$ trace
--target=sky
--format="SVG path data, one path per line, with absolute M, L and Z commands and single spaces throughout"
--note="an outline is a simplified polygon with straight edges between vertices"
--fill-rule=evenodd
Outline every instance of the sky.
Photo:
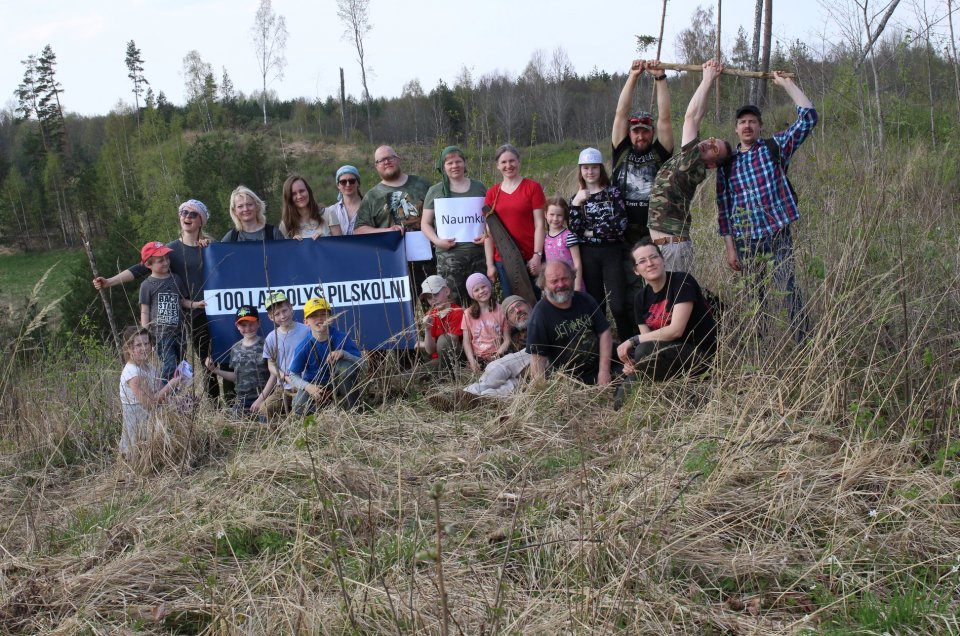
M 20 62 L 50 43 L 58 59 L 57 77 L 65 90 L 62 100 L 66 110 L 86 115 L 106 114 L 121 102 L 134 103 L 124 59 L 127 41 L 134 39 L 144 61 L 144 73 L 156 93 L 162 90 L 172 103 L 184 103 L 183 57 L 193 48 L 212 66 L 218 82 L 225 66 L 236 89 L 248 94 L 260 88 L 261 80 L 250 32 L 260 0 L 47 0 L 43 2 L 0 0 L 0 22 L 6 26 L 0 49 L 0 106 L 11 109 L 15 103 L 14 93 L 24 74 Z M 548 58 L 556 47 L 564 47 L 577 73 L 587 74 L 594 68 L 610 72 L 624 72 L 636 54 L 635 35 L 657 35 L 662 4 L 660 0 L 640 0 L 594 3 L 577 0 L 528 1 L 488 0 L 470 5 L 443 0 L 370 0 L 370 30 L 365 43 L 371 96 L 398 96 L 407 81 L 416 78 L 427 93 L 442 79 L 451 85 L 464 66 L 477 78 L 494 70 L 517 76 L 539 48 Z M 344 39 L 334 0 L 273 0 L 273 10 L 286 18 L 288 37 L 284 78 L 268 85 L 282 98 L 323 99 L 338 92 L 340 66 L 344 68 L 348 94 L 361 96 L 360 73 L 353 44 Z M 797 39 L 820 43 L 834 28 L 826 11 L 818 4 L 775 0 L 773 37 L 787 43 Z M 698 0 L 669 0 L 661 60 L 678 61 L 675 43 L 697 6 L 708 2 Z M 723 3 L 722 26 L 724 46 L 730 46 L 740 25 L 752 32 L 754 0 L 728 0 Z M 626 6 L 636 7 L 635 14 L 611 19 L 611 11 Z

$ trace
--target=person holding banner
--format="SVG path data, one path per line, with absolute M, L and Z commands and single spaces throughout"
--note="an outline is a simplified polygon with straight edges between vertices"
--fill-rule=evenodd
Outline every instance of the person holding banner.
M 341 236 L 353 235 L 355 227 L 358 211 L 362 203 L 363 195 L 360 189 L 360 175 L 358 169 L 351 165 L 343 165 L 337 170 L 335 178 L 338 190 L 338 201 L 330 208 L 338 218 Z
M 457 302 L 464 303 L 467 298 L 466 279 L 473 272 L 484 271 L 486 262 L 484 249 L 485 225 L 482 210 L 486 189 L 482 182 L 466 176 L 466 162 L 464 152 L 457 146 L 448 146 L 442 150 L 435 166 L 441 176 L 441 182 L 430 187 L 424 199 L 423 214 L 421 228 L 424 234 L 436 248 L 437 271 L 446 281 L 448 287 L 455 292 Z
M 203 269 L 202 248 L 213 239 L 202 230 L 209 220 L 210 213 L 206 205 L 199 200 L 191 199 L 179 204 L 178 213 L 180 231 L 179 238 L 166 244 L 170 251 L 170 271 L 180 277 L 186 285 L 189 299 L 193 301 L 200 301 L 204 299 L 204 287 L 205 275 Z M 195 355 L 202 361 L 210 354 L 210 340 L 207 317 L 203 309 L 194 309 L 189 312 L 188 322 L 189 334 Z M 109 278 L 97 277 L 92 282 L 96 289 L 109 288 L 115 285 L 140 280 L 150 275 L 150 270 L 139 263 Z M 212 399 L 218 398 L 220 393 L 219 384 L 215 376 L 207 374 L 205 383 L 207 395 Z
M 400 231 L 404 233 L 412 272 L 412 289 L 420 287 L 425 279 L 436 272 L 436 265 L 429 242 L 420 231 L 424 198 L 431 184 L 420 176 L 407 174 L 402 171 L 401 159 L 393 148 L 384 145 L 376 149 L 374 165 L 382 181 L 369 190 L 358 210 L 354 234 Z M 410 258 L 411 249 L 418 242 L 415 237 L 419 237 L 425 250 L 424 258 Z
M 298 174 L 291 174 L 283 184 L 283 195 L 282 218 L 279 230 L 286 238 L 299 240 L 308 239 L 315 239 L 327 236 L 339 236 L 341 232 L 338 218 L 331 209 L 326 209 L 319 205 L 314 196 L 312 189 L 304 178 Z
M 279 228 L 267 223 L 265 215 L 266 205 L 254 192 L 245 186 L 239 185 L 230 195 L 230 215 L 236 227 L 231 230 L 222 238 L 223 242 L 282 240 L 286 238 Z
M 538 182 L 521 177 L 519 151 L 511 144 L 507 143 L 499 147 L 495 155 L 496 165 L 502 176 L 502 182 L 490 188 L 486 193 L 485 202 L 499 216 L 509 235 L 515 242 L 521 253 L 529 276 L 533 279 L 539 274 L 544 257 L 545 221 L 544 215 L 545 195 L 542 187 Z M 505 297 L 514 293 L 509 283 L 508 271 L 491 238 L 485 242 L 487 276 L 492 280 L 499 278 L 502 292 Z

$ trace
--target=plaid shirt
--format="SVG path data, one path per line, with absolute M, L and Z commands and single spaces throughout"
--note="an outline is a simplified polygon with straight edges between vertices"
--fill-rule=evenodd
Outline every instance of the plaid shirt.
M 797 202 L 788 185 L 785 171 L 774 160 L 765 144 L 757 142 L 747 151 L 735 150 L 729 165 L 718 169 L 716 182 L 719 229 L 720 235 L 732 235 L 738 238 L 758 239 L 775 233 L 800 218 Z M 772 141 L 780 146 L 782 167 L 787 167 L 794 152 L 810 133 L 818 121 L 818 116 L 814 108 L 797 107 L 798 118 L 788 129 L 773 136 Z

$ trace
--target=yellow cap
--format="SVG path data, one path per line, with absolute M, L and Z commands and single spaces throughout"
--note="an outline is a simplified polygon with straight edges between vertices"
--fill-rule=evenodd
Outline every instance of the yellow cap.
M 309 300 L 304 307 L 304 319 L 319 311 L 324 310 L 330 312 L 332 308 L 328 301 L 322 297 L 316 297 Z

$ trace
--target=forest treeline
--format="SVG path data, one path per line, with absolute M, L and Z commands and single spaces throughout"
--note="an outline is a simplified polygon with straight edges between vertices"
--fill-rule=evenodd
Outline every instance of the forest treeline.
M 309 165 L 335 168 L 335 149 L 325 158 L 315 156 L 320 145 L 369 149 L 366 103 L 354 97 L 286 100 L 265 99 L 269 124 L 263 125 L 261 93 L 245 94 L 236 90 L 225 68 L 218 78 L 195 50 L 184 57 L 188 102 L 178 106 L 148 83 L 149 67 L 132 40 L 125 51 L 134 104 L 121 102 L 106 116 L 84 117 L 69 113 L 70 86 L 62 87 L 56 79 L 56 55 L 50 46 L 24 61 L 24 80 L 14 91 L 19 107 L 0 112 L 0 243 L 26 250 L 79 245 L 82 220 L 95 238 L 119 231 L 126 245 L 169 236 L 169 211 L 187 197 L 202 199 L 215 211 L 209 231 L 215 236 L 227 229 L 227 194 L 241 182 L 263 195 L 274 214 L 279 213 L 279 187 L 287 172 Z M 475 76 L 465 67 L 458 76 L 425 90 L 416 78 L 408 81 L 400 97 L 372 99 L 370 112 L 373 141 L 432 149 L 455 141 L 476 159 L 485 160 L 496 145 L 508 140 L 525 147 L 568 140 L 607 147 L 613 112 L 625 76 L 598 71 L 578 73 L 561 47 L 550 53 L 537 51 L 517 78 L 498 72 Z M 904 140 L 928 139 L 933 146 L 946 145 L 958 127 L 958 75 L 951 49 L 931 38 L 932 29 L 888 31 L 869 52 L 857 39 L 815 47 L 800 41 L 774 46 L 770 67 L 795 71 L 831 129 L 856 137 L 866 158 Z M 676 61 L 696 64 L 714 55 L 713 12 L 698 10 L 677 41 Z M 718 112 L 708 125 L 710 132 L 733 134 L 728 122 L 735 108 L 750 98 L 749 81 L 725 76 L 720 83 Z M 698 78 L 671 73 L 672 114 L 677 127 Z M 750 66 L 750 45 L 742 28 L 733 46 L 722 55 L 729 67 L 746 68 Z M 637 95 L 638 107 L 650 107 L 652 82 L 645 78 Z M 765 107 L 783 106 L 785 95 L 773 90 Z

